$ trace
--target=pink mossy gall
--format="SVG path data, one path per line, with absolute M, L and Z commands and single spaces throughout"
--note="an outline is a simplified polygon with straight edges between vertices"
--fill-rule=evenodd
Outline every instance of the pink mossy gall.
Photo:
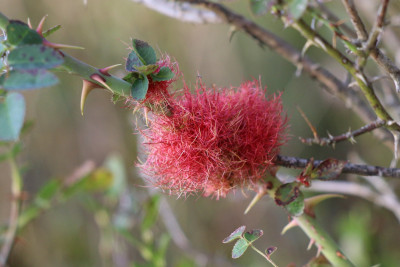
M 143 171 L 152 178 L 154 184 L 175 194 L 184 195 L 199 192 L 206 196 L 218 197 L 225 197 L 228 192 L 235 188 L 246 186 L 255 189 L 259 183 L 263 183 L 263 177 L 274 165 L 274 160 L 278 153 L 282 144 L 287 140 L 286 129 L 286 117 L 283 113 L 280 94 L 265 96 L 266 91 L 260 85 L 258 81 L 249 81 L 236 88 L 208 88 L 199 80 L 194 93 L 190 93 L 186 85 L 183 94 L 169 99 L 169 114 L 161 113 L 154 113 L 149 119 L 149 128 L 143 131 L 145 138 L 145 146 L 148 156 L 146 162 L 140 165 Z

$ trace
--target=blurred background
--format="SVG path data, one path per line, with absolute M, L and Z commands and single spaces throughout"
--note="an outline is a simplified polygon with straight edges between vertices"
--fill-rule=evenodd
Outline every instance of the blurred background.
M 186 80 L 193 84 L 199 74 L 208 85 L 235 86 L 246 80 L 260 77 L 269 92 L 282 92 L 283 104 L 289 119 L 291 139 L 281 153 L 288 156 L 347 159 L 356 153 L 367 164 L 389 166 L 393 154 L 369 134 L 357 139 L 357 144 L 339 143 L 335 148 L 303 145 L 297 137 L 312 137 L 312 133 L 296 108 L 301 108 L 321 135 L 325 136 L 327 132 L 335 135 L 363 126 L 362 121 L 338 99 L 328 93 L 306 75 L 296 76 L 296 68 L 269 49 L 261 47 L 248 36 L 239 32 L 229 42 L 229 25 L 193 25 L 166 17 L 129 0 L 88 0 L 86 5 L 82 0 L 0 0 L 0 11 L 10 18 L 25 21 L 29 18 L 34 26 L 47 14 L 45 29 L 59 24 L 63 27 L 48 39 L 53 42 L 81 46 L 86 49 L 66 51 L 80 60 L 97 67 L 103 67 L 124 62 L 130 38 L 145 40 L 162 53 L 167 53 L 177 60 Z M 95 90 L 87 100 L 83 117 L 80 113 L 79 103 L 82 82 L 80 78 L 61 73 L 59 84 L 50 88 L 24 93 L 27 101 L 27 119 L 33 121 L 33 128 L 23 139 L 23 150 L 19 158 L 19 165 L 23 167 L 27 204 L 43 185 L 52 179 L 64 180 L 89 159 L 100 166 L 112 156 L 119 158 L 126 173 L 126 186 L 129 199 L 124 223 L 131 224 L 131 236 L 141 241 L 152 240 L 156 243 L 168 232 L 161 218 L 147 232 L 150 236 L 145 236 L 138 225 L 143 218 L 143 210 L 158 199 L 151 197 L 135 166 L 139 144 L 134 125 L 136 119 L 130 110 L 124 108 L 124 103 L 112 104 L 110 94 Z M 265 261 L 251 250 L 238 260 L 230 259 L 232 244 L 225 245 L 220 242 L 239 226 L 246 225 L 248 229 L 264 229 L 264 236 L 255 244 L 262 250 L 270 246 L 277 246 L 278 250 L 272 257 L 279 266 L 286 266 L 291 263 L 301 266 L 316 253 L 316 249 L 306 250 L 309 240 L 300 229 L 291 230 L 281 237 L 280 232 L 289 219 L 284 211 L 267 198 L 260 201 L 246 216 L 242 214 L 255 193 L 239 191 L 219 200 L 200 197 L 179 198 L 162 193 L 171 210 L 190 243 L 190 249 L 184 251 L 172 240 L 166 250 L 166 266 L 266 266 Z M 67 201 L 58 203 L 43 213 L 20 232 L 9 262 L 10 266 L 134 266 L 127 263 L 143 264 L 138 266 L 148 266 L 140 245 L 108 235 L 102 223 L 108 218 L 83 195 L 76 194 Z M 318 216 L 325 227 L 343 247 L 345 252 L 360 266 L 369 266 L 380 263 L 384 266 L 395 266 L 400 260 L 399 223 L 392 213 L 360 198 L 350 197 L 344 199 L 328 200 L 317 208 Z M 292 29 L 283 27 L 282 23 L 271 15 L 256 18 L 251 16 L 246 1 L 237 1 L 228 5 L 301 49 L 306 41 Z M 9 168 L 6 163 L 0 163 L 0 223 L 5 226 L 9 215 L 10 189 Z M 338 65 L 321 57 L 323 53 L 312 47 L 307 54 L 345 80 L 345 74 Z M 120 202 L 106 203 L 107 199 L 100 193 L 92 193 L 95 200 L 111 207 L 106 214 L 113 214 L 121 208 Z M 341 18 L 347 18 L 339 1 L 330 5 Z M 123 77 L 123 66 L 112 72 Z M 110 256 L 107 251 L 119 252 L 121 257 Z M 283 173 L 295 174 L 295 171 L 283 170 Z M 391 180 L 394 189 L 399 183 Z M 354 179 L 343 175 L 339 179 Z

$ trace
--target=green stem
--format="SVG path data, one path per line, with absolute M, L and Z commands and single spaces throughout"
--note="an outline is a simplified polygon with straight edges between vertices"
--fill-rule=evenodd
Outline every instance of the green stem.
M 269 259 L 267 255 L 258 249 L 251 243 L 249 244 L 252 249 L 266 259 L 269 263 L 275 267 L 277 267 L 277 266 L 270 258 Z
M 118 94 L 124 96 L 129 96 L 130 94 L 131 84 L 122 79 L 112 75 L 105 75 L 101 73 L 98 69 L 75 58 L 63 52 L 64 59 L 64 63 L 58 68 L 62 70 L 66 71 L 71 74 L 75 74 L 81 77 L 86 80 L 99 84 L 99 83 L 91 78 L 93 74 L 97 74 L 105 80 L 105 82 L 109 88 L 108 89 L 113 93 Z
M 9 161 L 11 170 L 11 180 L 12 178 L 11 189 L 12 197 L 10 211 L 9 222 L 8 229 L 4 236 L 4 241 L 0 251 L 0 266 L 5 266 L 13 244 L 16 232 L 18 227 L 19 207 L 20 203 L 19 199 L 21 194 L 22 182 L 21 176 L 19 170 L 13 157 L 10 157 Z
M 297 223 L 300 228 L 306 233 L 308 237 L 316 243 L 319 250 L 320 250 L 333 266 L 343 267 L 347 267 L 354 266 L 339 248 L 335 242 L 326 231 L 324 231 L 316 219 L 304 213 L 303 215 L 293 218 Z
M 310 40 L 318 47 L 324 50 L 328 54 L 332 57 L 344 67 L 353 77 L 356 81 L 367 100 L 377 116 L 382 120 L 390 122 L 394 122 L 394 121 L 390 114 L 386 110 L 376 95 L 372 87 L 362 72 L 361 72 L 355 67 L 353 62 L 336 49 L 313 30 L 302 20 L 299 20 L 291 25 L 302 34 L 306 39 Z M 387 125 L 387 128 L 391 130 L 400 131 L 400 125 L 396 123 L 391 123 Z
M 354 266 L 349 260 L 341 251 L 338 246 L 335 242 L 330 236 L 319 224 L 314 218 L 305 213 L 301 215 L 293 218 L 298 225 L 305 233 L 311 240 L 315 241 L 315 244 L 320 251 L 328 260 L 333 266 L 344 267 L 349 267 Z M 268 177 L 266 181 L 271 183 L 270 189 L 267 191 L 269 196 L 274 199 L 276 190 L 283 184 L 277 178 L 273 177 Z

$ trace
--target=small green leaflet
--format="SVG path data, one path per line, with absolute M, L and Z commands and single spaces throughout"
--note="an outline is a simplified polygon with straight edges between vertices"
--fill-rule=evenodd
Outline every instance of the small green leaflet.
M 45 38 L 52 34 L 61 28 L 61 25 L 57 25 L 49 29 L 44 32 L 43 33 L 43 37 Z
M 151 76 L 154 82 L 155 81 L 162 81 L 171 80 L 174 76 L 175 75 L 171 70 L 170 68 L 164 66 L 163 68 L 162 66 L 157 74 L 152 74 Z
M 147 77 L 143 75 L 140 76 L 142 77 L 140 77 L 133 82 L 131 89 L 131 95 L 134 99 L 139 100 L 143 100 L 145 97 L 148 89 L 149 83 L 149 81 Z
M 6 95 L 2 100 L 0 97 L 0 140 L 5 141 L 14 141 L 18 139 L 21 129 L 23 125 L 25 114 L 25 101 L 23 96 L 19 93 L 11 92 Z
M 127 60 L 126 61 L 126 67 L 125 67 L 127 71 L 135 72 L 138 70 L 135 68 L 142 66 L 143 66 L 143 64 L 142 62 L 135 51 L 132 51 L 128 56 Z
M 141 60 L 143 64 L 144 65 L 156 64 L 157 60 L 156 54 L 154 50 L 148 43 L 137 39 L 133 39 L 132 42 L 134 51 L 135 51 Z
M 49 69 L 55 67 L 62 64 L 64 60 L 60 53 L 53 48 L 42 45 L 23 45 L 17 47 L 13 50 L 12 50 L 8 56 L 8 64 L 14 69 L 40 69 L 38 68 Z
M 244 231 L 245 231 L 246 227 L 247 226 L 242 226 L 238 228 L 222 241 L 223 243 L 227 243 L 232 241 L 238 238 L 240 238 Z
M 246 240 L 251 243 L 255 241 L 260 238 L 263 234 L 263 232 L 262 230 L 254 229 L 249 231 L 248 231 L 243 235 Z
M 148 75 L 152 73 L 158 69 L 158 65 L 152 64 L 151 65 L 137 66 L 136 65 L 136 70 L 140 73 L 144 75 Z
M 242 256 L 249 246 L 249 243 L 244 239 L 239 239 L 235 244 L 232 250 L 232 258 L 234 258 L 235 259 L 240 257 L 241 256 Z
M 288 15 L 291 19 L 296 20 L 300 19 L 303 15 L 307 8 L 308 0 L 290 0 L 288 4 L 287 9 Z
M 250 0 L 250 8 L 251 10 L 254 15 L 263 15 L 267 13 L 268 9 L 268 4 L 270 0 Z
M 43 38 L 35 31 L 36 30 L 30 29 L 28 25 L 20 21 L 16 20 L 11 20 L 9 24 L 8 24 L 6 28 L 7 42 L 11 45 L 35 44 L 42 44 L 43 42 Z
M 297 216 L 302 214 L 304 209 L 304 197 L 297 184 L 298 183 L 287 183 L 280 186 L 275 193 L 275 201 L 277 205 L 282 206 L 293 216 Z
M 320 163 L 313 171 L 311 174 L 311 178 L 314 179 L 325 180 L 329 180 L 336 179 L 342 172 L 342 171 L 346 164 L 346 161 L 343 161 L 335 159 L 329 158 Z
M 52 73 L 44 69 L 35 69 L 31 70 L 13 70 L 0 76 L 0 87 L 1 87 L 7 90 L 25 90 L 36 89 L 50 86 L 54 85 L 58 82 L 58 78 Z

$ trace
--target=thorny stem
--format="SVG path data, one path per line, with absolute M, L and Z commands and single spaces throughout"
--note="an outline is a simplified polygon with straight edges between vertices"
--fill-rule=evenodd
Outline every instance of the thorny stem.
M 371 85 L 363 73 L 359 71 L 349 59 L 341 53 L 325 40 L 317 33 L 308 26 L 303 20 L 299 20 L 291 25 L 296 29 L 306 38 L 313 41 L 316 46 L 322 49 L 333 58 L 337 61 L 353 76 L 370 105 L 380 119 L 387 121 L 394 121 L 390 114 L 386 110 L 376 95 Z M 396 123 L 387 126 L 388 129 L 396 131 L 400 131 L 400 126 Z
M 92 75 L 96 74 L 103 78 L 105 82 L 109 88 L 113 93 L 118 94 L 122 96 L 129 96 L 131 87 L 131 84 L 115 76 L 111 75 L 106 75 L 102 73 L 98 69 L 79 60 L 63 52 L 61 53 L 64 57 L 64 62 L 59 68 L 69 73 L 78 75 L 84 79 L 92 82 L 98 84 L 103 87 L 105 86 L 101 85 L 96 81 L 92 79 Z
M 319 223 L 313 217 L 306 214 L 293 218 L 297 223 L 300 228 L 306 233 L 309 238 L 313 240 L 324 255 L 329 261 L 333 266 L 341 267 L 354 266 L 338 247 L 334 240 L 330 236 L 327 232 L 323 230 Z
M 298 226 L 302 229 L 311 240 L 315 241 L 315 245 L 317 246 L 319 252 L 323 254 L 333 266 L 342 267 L 349 267 L 354 265 L 344 255 L 341 251 L 338 246 L 335 242 L 330 236 L 320 225 L 315 218 L 314 218 L 304 213 L 302 215 L 295 217 L 291 218 L 296 221 Z M 267 180 L 273 184 L 272 189 L 267 191 L 268 195 L 273 199 L 275 198 L 275 193 L 278 187 L 283 184 L 277 178 L 273 177 L 268 177 Z
M 345 7 L 348 14 L 350 15 L 351 21 L 356 31 L 358 39 L 361 41 L 366 41 L 368 37 L 368 34 L 362 21 L 356 10 L 356 8 L 353 0 L 343 0 L 343 3 Z
M 12 247 L 17 229 L 20 205 L 19 201 L 21 193 L 22 183 L 22 179 L 14 158 L 11 156 L 9 160 L 11 169 L 11 177 L 12 181 L 11 186 L 11 192 L 12 194 L 8 229 L 4 236 L 4 242 L 1 248 L 0 253 L 0 267 L 5 266 Z
M 372 59 L 383 69 L 389 74 L 393 81 L 397 92 L 400 92 L 400 69 L 376 46 L 376 42 L 374 42 L 374 46 L 369 49 L 367 56 L 371 56 Z M 368 37 L 367 33 L 364 25 L 359 17 L 358 13 L 354 4 L 352 0 L 343 0 L 347 11 L 351 17 L 355 16 L 359 18 L 355 21 L 352 20 L 353 26 L 357 29 L 364 29 L 364 34 Z M 384 17 L 387 9 L 388 1 L 384 0 L 384 1 L 378 13 L 378 17 L 374 26 L 373 31 L 378 36 L 381 31 L 384 24 Z M 367 38 L 359 38 L 361 42 L 367 41 Z M 347 5 L 346 2 L 351 2 L 351 5 Z M 359 62 L 362 64 L 364 62 Z
M 335 14 L 331 12 L 329 8 L 328 8 L 320 1 L 316 1 L 316 4 L 315 2 L 317 8 L 320 12 L 327 20 L 335 22 L 339 21 L 339 19 Z M 348 36 L 349 34 L 350 38 L 354 38 L 356 37 L 356 33 L 346 24 L 344 23 L 340 25 L 337 26 L 340 27 Z
M 368 51 L 375 47 L 376 47 L 378 39 L 378 38 L 382 32 L 383 27 L 384 25 L 384 21 L 387 10 L 388 4 L 389 4 L 389 0 L 383 0 L 383 2 L 379 9 L 377 19 L 369 36 L 367 41 L 366 42 L 364 50 L 368 53 Z
M 312 77 L 319 81 L 329 92 L 335 95 L 345 102 L 350 103 L 352 108 L 362 120 L 368 123 L 376 119 L 376 115 L 370 109 L 363 99 L 354 91 L 348 89 L 347 85 L 341 81 L 331 73 L 319 65 L 309 59 L 308 57 L 302 56 L 301 52 L 297 50 L 287 42 L 255 23 L 238 14 L 218 3 L 212 2 L 205 0 L 178 0 L 181 2 L 186 2 L 203 7 L 214 12 L 225 22 L 246 33 L 262 44 L 266 45 L 295 66 L 302 69 Z M 393 149 L 393 145 L 391 141 L 392 137 L 387 131 L 382 130 L 373 132 L 380 139 L 391 149 Z M 393 78 L 397 74 L 395 65 L 390 70 Z M 381 57 L 385 56 L 381 53 Z M 398 74 L 400 78 L 400 70 Z
M 370 132 L 376 129 L 385 125 L 387 123 L 384 121 L 379 119 L 358 129 L 354 131 L 349 131 L 343 134 L 336 136 L 329 136 L 327 139 L 326 137 L 322 138 L 318 137 L 319 136 L 312 138 L 300 138 L 301 142 L 302 142 L 309 145 L 313 144 L 317 144 L 321 146 L 328 145 L 335 145 L 336 143 L 348 140 L 351 142 L 355 142 L 354 137 L 356 137 L 368 132 Z
M 350 163 L 346 163 L 342 169 L 342 173 L 354 174 L 358 175 L 387 177 L 396 178 L 400 178 L 400 168 L 389 168 L 377 166 L 357 164 Z M 305 159 L 301 158 L 278 155 L 276 158 L 274 163 L 279 166 L 283 166 L 284 167 L 301 169 L 306 167 L 311 160 L 309 159 Z M 313 160 L 313 166 L 316 167 L 324 161 L 321 160 Z

